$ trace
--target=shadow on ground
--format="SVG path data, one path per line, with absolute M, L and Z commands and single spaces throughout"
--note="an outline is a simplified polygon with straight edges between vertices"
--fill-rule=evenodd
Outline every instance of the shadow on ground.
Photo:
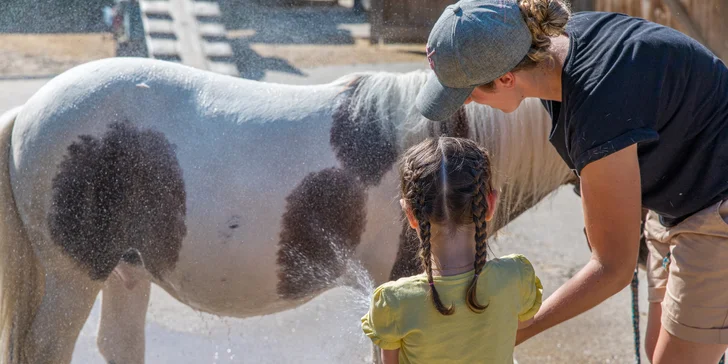
M 338 6 L 286 6 L 274 1 L 238 0 L 219 0 L 223 16 L 223 23 L 232 34 L 243 31 L 251 35 L 242 37 L 234 37 L 230 40 L 238 70 L 243 78 L 258 80 L 262 79 L 267 71 L 275 71 L 302 76 L 302 71 L 283 58 L 264 57 L 251 48 L 251 44 L 258 43 L 277 45 L 302 45 L 306 44 L 323 45 L 347 45 L 354 44 L 355 40 L 350 30 L 344 29 L 342 25 L 367 23 L 367 14 L 357 13 L 349 8 Z
M 241 77 L 253 80 L 260 80 L 264 78 L 267 71 L 276 71 L 301 76 L 305 75 L 302 71 L 294 66 L 288 61 L 282 58 L 274 57 L 264 57 L 260 55 L 250 47 L 250 42 L 246 39 L 231 39 L 230 41 L 233 51 L 235 64 Z
M 247 40 L 254 43 L 285 44 L 354 44 L 354 39 L 350 31 L 340 28 L 344 24 L 362 24 L 368 21 L 366 14 L 357 14 L 351 9 L 339 6 L 313 6 L 291 7 L 263 3 L 253 0 L 220 0 L 220 5 L 223 12 L 223 21 L 228 30 L 235 30 L 244 29 L 254 31 L 254 35 Z

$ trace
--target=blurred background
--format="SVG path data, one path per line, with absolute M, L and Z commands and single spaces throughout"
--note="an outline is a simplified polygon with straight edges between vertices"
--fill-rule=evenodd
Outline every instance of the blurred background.
M 428 68 L 424 51 L 427 34 L 445 6 L 455 1 L 435 0 L 225 0 L 215 1 L 165 0 L 0 0 L 0 113 L 21 104 L 52 77 L 84 62 L 109 57 L 147 57 L 186 64 L 213 72 L 260 81 L 294 84 L 326 83 L 351 72 L 372 71 L 404 72 Z M 356 299 L 345 289 L 333 289 L 298 309 L 270 316 L 245 319 L 222 318 L 200 313 L 175 301 L 159 288 L 153 287 L 146 329 L 147 363 L 363 363 L 369 358 L 370 346 L 358 327 L 362 308 L 348 310 L 340 303 Z M 511 223 L 493 248 L 496 254 L 522 253 L 531 258 L 549 295 L 590 259 L 582 231 L 583 221 L 579 197 L 565 187 Z M 517 347 L 516 353 L 519 363 L 635 363 L 630 287 L 596 308 Z M 724 59 L 728 56 L 728 0 L 574 0 L 571 4 L 574 11 L 589 10 L 622 12 L 669 25 L 695 38 Z M 96 347 L 99 311 L 98 301 L 77 342 L 73 363 L 104 363 Z M 640 287 L 640 325 L 644 336 L 646 307 L 644 282 Z

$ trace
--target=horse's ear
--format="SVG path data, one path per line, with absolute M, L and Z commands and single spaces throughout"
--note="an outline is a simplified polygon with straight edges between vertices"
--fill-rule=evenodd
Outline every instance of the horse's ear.
M 352 89 L 356 89 L 358 86 L 361 80 L 362 76 L 355 76 L 348 82 L 338 94 L 339 95 L 340 95 Z
M 361 76 L 355 76 L 357 77 L 353 77 L 346 86 L 347 89 L 354 87 L 356 87 L 361 79 Z

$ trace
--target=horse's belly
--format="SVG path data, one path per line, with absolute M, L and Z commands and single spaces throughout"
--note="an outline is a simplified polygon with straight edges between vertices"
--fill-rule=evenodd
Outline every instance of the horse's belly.
M 261 210 L 242 211 L 236 205 L 221 206 L 218 212 L 202 217 L 194 217 L 188 227 L 189 231 L 174 270 L 164 275 L 163 280 L 156 282 L 178 300 L 199 310 L 226 316 L 243 317 L 264 314 L 279 311 L 287 308 L 276 292 L 277 280 L 278 223 L 282 209 L 279 201 L 266 201 L 262 200 L 258 202 L 274 205 Z M 259 204 L 254 201 L 249 201 L 248 208 Z

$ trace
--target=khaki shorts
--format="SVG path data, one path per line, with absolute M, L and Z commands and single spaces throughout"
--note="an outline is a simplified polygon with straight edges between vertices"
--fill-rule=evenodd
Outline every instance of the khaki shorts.
M 728 222 L 728 201 L 723 201 L 696 213 L 672 228 L 666 228 L 660 224 L 657 214 L 649 211 L 645 224 L 645 236 L 650 253 L 647 261 L 648 295 L 649 302 L 662 302 L 662 326 L 673 335 L 688 341 L 710 344 L 728 344 Z

